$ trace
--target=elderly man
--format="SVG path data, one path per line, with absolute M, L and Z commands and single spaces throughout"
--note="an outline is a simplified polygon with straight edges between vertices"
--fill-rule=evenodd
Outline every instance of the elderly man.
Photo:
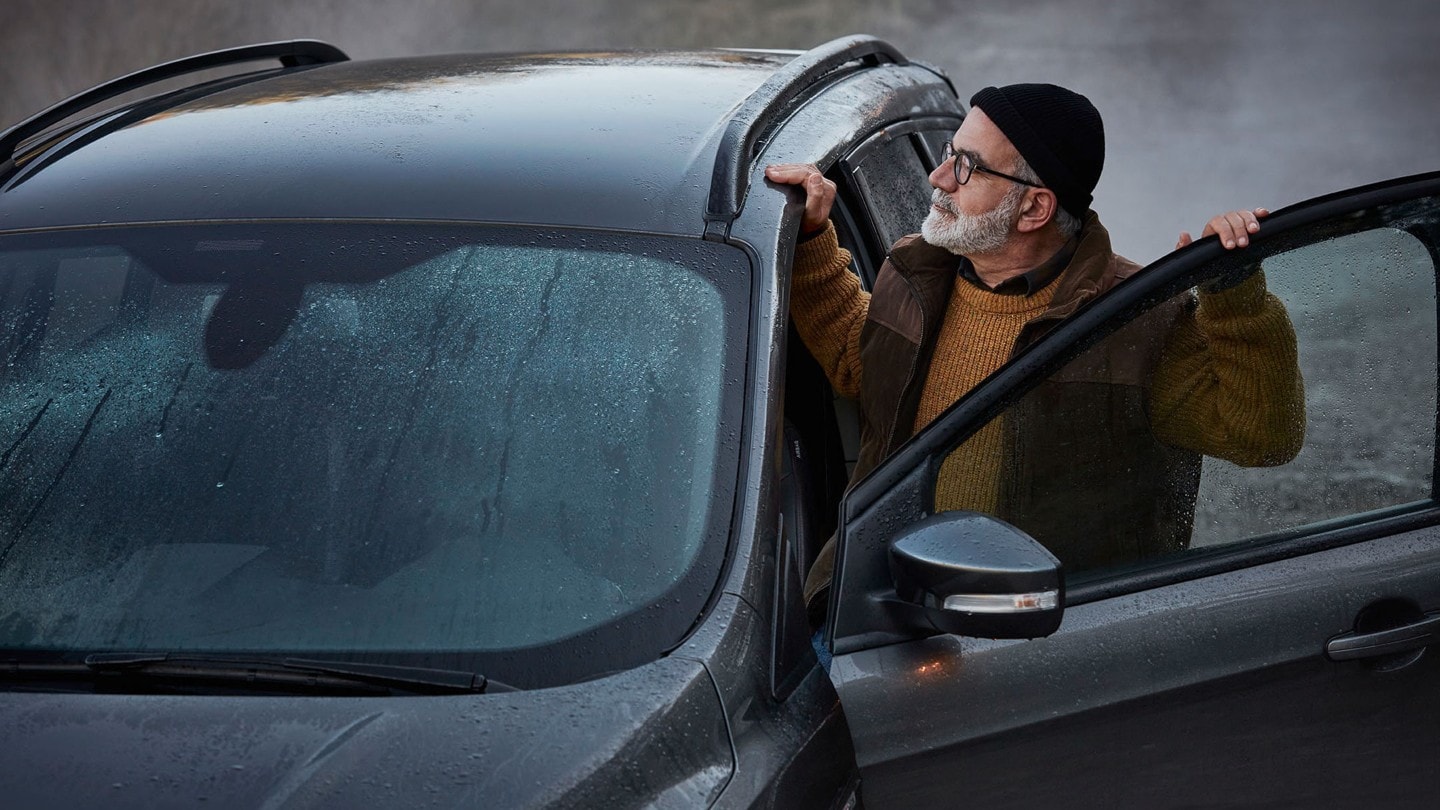
M 836 188 L 813 165 L 785 164 L 766 167 L 771 181 L 802 186 L 806 196 L 801 242 L 795 253 L 791 309 L 798 331 L 839 394 L 859 401 L 862 439 L 856 480 L 1044 331 L 1140 268 L 1113 253 L 1107 232 L 1089 207 L 1104 161 L 1104 136 L 1100 115 L 1086 97 L 1053 85 L 1030 84 L 984 89 L 971 99 L 971 109 L 931 177 L 933 204 L 920 232 L 894 244 L 871 293 L 861 290 L 828 219 Z M 998 514 L 1030 530 L 1068 565 L 1092 566 L 1187 547 L 1202 453 L 1250 466 L 1285 463 L 1303 443 L 1303 397 L 1292 326 L 1259 272 L 1241 281 L 1164 304 L 1132 325 L 1142 339 L 1108 351 L 1130 352 L 1121 362 L 1105 362 L 1101 385 L 1057 387 L 1058 394 L 1041 400 L 1064 410 L 1066 418 L 1016 414 L 1012 428 L 1040 434 L 1020 443 L 1006 436 L 998 419 L 947 458 L 937 482 L 935 509 L 972 509 Z M 1225 213 L 1210 220 L 1201 236 L 1217 235 L 1226 248 L 1245 247 L 1266 210 Z M 821 613 L 833 566 L 833 539 L 812 568 L 804 591 L 813 616 Z M 1059 524 L 1082 514 L 1103 516 L 1090 532 Z M 1086 452 L 1118 461 L 1097 464 Z

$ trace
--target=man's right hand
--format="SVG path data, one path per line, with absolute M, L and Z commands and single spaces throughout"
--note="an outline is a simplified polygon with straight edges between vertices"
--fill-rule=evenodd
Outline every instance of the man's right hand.
M 1248 245 L 1250 234 L 1257 233 L 1260 229 L 1259 220 L 1268 216 L 1270 212 L 1264 208 L 1256 208 L 1252 210 L 1242 209 L 1221 214 L 1214 217 L 1207 223 L 1201 235 L 1202 239 L 1211 235 L 1217 235 L 1221 243 L 1227 250 Z M 1190 244 L 1193 240 L 1188 232 L 1181 232 L 1176 245 L 1177 250 Z
M 805 206 L 801 227 L 802 235 L 815 234 L 826 227 L 836 193 L 836 183 L 826 179 L 814 164 L 774 164 L 766 167 L 766 178 L 773 182 L 800 186 L 805 194 Z

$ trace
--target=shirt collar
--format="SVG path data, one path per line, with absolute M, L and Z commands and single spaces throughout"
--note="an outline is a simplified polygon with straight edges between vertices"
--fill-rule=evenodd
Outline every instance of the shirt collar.
M 1034 295 L 1058 278 L 1075 254 L 1079 242 L 1078 234 L 1069 239 L 1054 255 L 1032 270 L 1006 280 L 993 288 L 989 287 L 978 275 L 969 259 L 962 257 L 958 267 L 959 275 L 974 286 L 989 292 L 1005 295 Z

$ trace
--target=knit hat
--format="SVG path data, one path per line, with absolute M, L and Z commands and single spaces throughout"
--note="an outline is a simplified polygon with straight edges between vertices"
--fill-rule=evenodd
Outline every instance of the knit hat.
M 1062 208 L 1083 221 L 1088 210 L 1104 163 L 1104 131 L 1100 114 L 1087 98 L 1075 92 L 1050 84 L 1015 84 L 1001 88 L 987 87 L 971 97 L 970 106 L 981 108 L 985 114 L 1006 136 L 1044 184 L 1055 193 Z

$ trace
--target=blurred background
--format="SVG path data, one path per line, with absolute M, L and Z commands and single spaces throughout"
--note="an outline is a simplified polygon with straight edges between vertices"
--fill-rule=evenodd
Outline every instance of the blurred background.
M 1440 5 L 1430 0 L 1283 0 L 1178 2 L 1150 0 L 869 0 L 711 0 L 588 0 L 409 0 L 403 3 L 353 0 L 6 0 L 0 31 L 0 128 L 107 78 L 192 53 L 251 42 L 308 37 L 329 40 L 357 59 L 448 52 L 684 47 L 806 48 L 848 33 L 871 33 L 892 42 L 912 58 L 947 70 L 964 98 L 990 84 L 1048 80 L 1088 94 L 1106 121 L 1109 158 L 1094 204 L 1114 236 L 1118 251 L 1145 263 L 1171 250 L 1180 229 L 1197 232 L 1210 215 L 1236 206 L 1281 206 L 1329 191 L 1440 167 Z

